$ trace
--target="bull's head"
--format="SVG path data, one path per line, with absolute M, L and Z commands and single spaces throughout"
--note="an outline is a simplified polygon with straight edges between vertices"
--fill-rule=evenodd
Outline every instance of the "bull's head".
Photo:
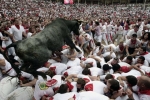
M 75 20 L 75 24 L 72 30 L 75 35 L 79 35 L 80 34 L 79 31 L 81 23 L 81 21 Z

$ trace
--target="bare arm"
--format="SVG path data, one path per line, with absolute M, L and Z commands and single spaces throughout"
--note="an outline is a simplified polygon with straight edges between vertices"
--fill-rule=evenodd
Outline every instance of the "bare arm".
M 32 80 L 32 81 L 25 84 L 21 84 L 23 83 L 21 81 L 20 86 L 25 86 L 23 87 L 28 86 L 34 86 L 36 83 L 37 79 L 36 79 Z
M 101 62 L 101 59 L 100 59 L 93 55 L 92 55 L 88 57 L 95 59 L 97 61 Z
M 74 48 L 73 51 L 71 55 L 67 55 L 67 56 L 69 59 L 74 58 L 76 58 L 77 54 L 77 52 L 75 52 Z
M 6 65 L 5 60 L 6 59 L 0 59 L 0 66 L 5 66 Z
M 128 48 L 130 47 L 126 46 L 126 52 L 128 56 L 129 54 Z
M 137 64 L 134 66 L 133 67 L 133 68 L 141 73 L 141 75 L 145 75 L 144 74 L 139 67 L 141 65 Z
M 23 36 L 27 37 L 27 34 L 24 32 L 22 32 Z
M 77 78 L 77 75 L 76 74 L 72 74 L 68 76 L 65 80 L 68 80 L 73 78 Z
M 99 56 L 100 56 L 104 48 L 102 47 L 97 54 Z

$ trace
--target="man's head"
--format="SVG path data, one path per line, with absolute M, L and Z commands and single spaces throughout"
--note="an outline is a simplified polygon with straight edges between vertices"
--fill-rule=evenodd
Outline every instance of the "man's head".
M 146 51 L 146 47 L 140 47 L 139 50 L 139 54 L 141 55 L 145 53 Z
M 135 25 L 134 27 L 134 31 L 137 32 L 139 29 L 139 25 Z
M 109 74 L 107 74 L 104 81 L 106 84 L 109 79 L 114 79 L 113 75 Z
M 137 59 L 137 63 L 139 64 L 143 64 L 145 60 L 145 57 L 141 56 Z
M 91 73 L 89 69 L 87 68 L 85 68 L 82 72 L 83 75 L 91 75 Z
M 20 25 L 19 19 L 15 18 L 17 19 L 14 19 L 14 24 L 16 25 Z
M 95 22 L 96 26 L 99 26 L 99 22 L 97 21 Z
M 117 58 L 113 58 L 112 62 L 111 60 L 111 65 L 117 64 L 119 61 L 119 59 Z
M 135 76 L 129 75 L 130 76 L 126 76 L 127 84 L 130 86 L 135 86 L 137 83 L 137 78 Z
M 103 70 L 105 73 L 109 71 L 111 68 L 108 64 L 104 64 L 103 66 Z
M 138 78 L 138 83 L 137 84 L 139 88 L 141 91 L 146 90 L 150 90 L 150 78 L 146 76 L 142 76 Z
M 86 83 L 84 79 L 80 78 L 78 78 L 77 83 L 77 92 L 80 92 L 78 91 L 83 90 Z
M 120 26 L 120 22 L 118 22 L 116 23 L 118 27 Z
M 119 71 L 120 71 L 121 66 L 119 64 L 116 64 L 112 65 L 112 68 L 114 72 Z
M 131 64 L 132 62 L 132 58 L 133 60 L 132 56 L 127 56 L 125 63 L 126 61 L 126 63 Z
M 137 34 L 132 34 L 132 36 L 131 40 L 135 41 L 137 37 Z
M 118 91 L 120 89 L 120 85 L 118 81 L 114 79 L 109 79 L 107 82 L 107 88 L 112 91 Z
M 69 92 L 69 88 L 67 84 L 62 84 L 59 88 L 58 93 L 62 94 L 65 93 Z

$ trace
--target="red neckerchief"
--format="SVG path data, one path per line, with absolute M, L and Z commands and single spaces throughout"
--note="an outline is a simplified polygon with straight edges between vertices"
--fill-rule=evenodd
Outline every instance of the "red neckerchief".
M 139 93 L 142 94 L 150 95 L 150 90 L 142 90 L 144 91 L 140 90 L 139 89 Z
M 145 55 L 149 53 L 147 52 L 145 52 L 142 54 L 140 55 Z
M 69 89 L 70 92 L 74 87 L 70 82 L 69 82 L 67 82 L 67 85 Z
M 15 25 L 18 30 L 20 29 L 20 25 Z
M 122 52 L 124 50 L 124 46 L 120 46 L 119 44 L 119 48 Z
M 86 91 L 93 91 L 93 84 L 87 84 L 89 85 L 85 85 L 85 87 L 84 87 Z
M 56 70 L 56 66 L 51 67 L 49 69 L 54 73 L 52 74 L 56 75 L 56 71 L 54 70 Z
M 7 27 L 6 26 L 5 31 L 9 30 L 9 27 Z
M 132 40 L 131 38 L 131 44 L 136 44 L 136 40 Z

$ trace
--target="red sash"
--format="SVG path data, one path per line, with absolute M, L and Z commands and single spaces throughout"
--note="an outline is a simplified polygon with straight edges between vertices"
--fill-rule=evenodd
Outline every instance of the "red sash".
M 145 90 L 143 91 L 139 90 L 139 93 L 142 94 L 150 95 L 150 90 Z
M 20 25 L 15 25 L 18 30 L 20 29 Z
M 140 55 L 145 55 L 149 53 L 150 52 L 146 52 Z
M 124 46 L 119 46 L 119 48 L 122 52 L 124 50 Z
M 131 38 L 131 44 L 136 44 L 136 40 L 132 40 Z

